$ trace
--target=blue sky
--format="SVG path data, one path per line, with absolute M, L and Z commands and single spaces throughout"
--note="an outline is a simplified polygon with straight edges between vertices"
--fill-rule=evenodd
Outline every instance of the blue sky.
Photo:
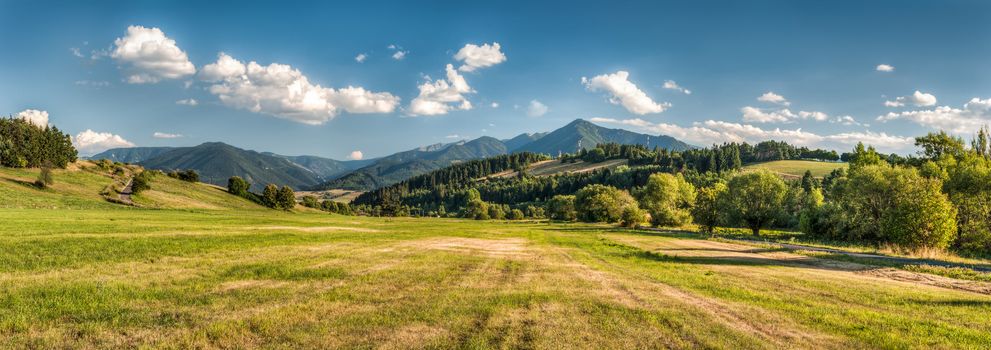
M 328 2 L 98 2 L 0 1 L 0 111 L 8 115 L 41 116 L 74 136 L 84 154 L 115 146 L 191 145 L 220 140 L 241 147 L 292 155 L 309 154 L 345 159 L 360 152 L 366 159 L 427 144 L 488 136 L 507 138 L 523 132 L 550 131 L 576 118 L 645 133 L 671 135 L 694 144 L 779 139 L 804 145 L 847 150 L 858 140 L 874 144 L 884 151 L 913 152 L 910 137 L 941 128 L 968 137 L 991 117 L 991 1 L 807 1 L 479 2 L 362 1 L 337 4 Z M 221 51 L 231 60 L 217 62 Z

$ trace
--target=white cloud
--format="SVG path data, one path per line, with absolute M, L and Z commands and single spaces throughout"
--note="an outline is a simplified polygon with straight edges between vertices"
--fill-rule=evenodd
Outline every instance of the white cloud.
M 288 65 L 275 63 L 264 66 L 252 61 L 246 65 L 224 53 L 219 53 L 217 62 L 206 65 L 201 70 L 200 77 L 204 80 L 214 82 L 208 89 L 212 94 L 217 95 L 221 102 L 231 107 L 274 116 L 306 124 L 316 125 L 323 124 L 342 112 L 357 114 L 372 113 L 392 113 L 398 105 L 400 99 L 387 92 L 370 92 L 361 87 L 350 86 L 338 89 L 311 84 L 307 77 L 298 70 Z
M 447 79 L 439 79 L 432 82 L 428 76 L 425 82 L 419 86 L 419 95 L 411 101 L 409 113 L 414 116 L 422 116 L 443 115 L 455 109 L 466 110 L 472 109 L 472 105 L 464 95 L 474 92 L 463 77 L 454 68 L 452 64 L 446 64 L 446 71 Z
M 128 74 L 127 81 L 131 83 L 154 83 L 164 79 L 177 79 L 194 74 L 196 70 L 188 58 L 187 54 L 178 47 L 173 39 L 169 38 L 158 28 L 148 28 L 140 26 L 129 26 L 124 37 L 115 39 L 115 48 L 110 56 L 121 64 L 127 66 L 126 70 Z
M 77 57 L 81 58 L 85 57 L 81 52 L 79 48 L 73 47 L 69 49 L 72 54 Z
M 367 54 L 363 53 L 359 53 L 359 54 L 355 56 L 354 60 L 359 63 L 363 63 L 367 58 L 368 57 Z
M 356 150 L 354 151 L 353 151 L 348 155 L 348 159 L 353 160 L 359 160 L 363 159 L 363 154 L 360 150 Z
M 199 104 L 198 101 L 192 98 L 188 98 L 190 99 L 185 99 L 177 100 L 175 103 L 179 105 L 193 106 L 197 106 Z
M 184 136 L 180 134 L 168 133 L 158 132 L 154 132 L 153 135 L 154 138 L 169 139 L 180 138 Z
M 893 101 L 885 101 L 884 104 L 887 107 L 904 107 L 908 102 L 916 106 L 933 106 L 937 104 L 937 99 L 934 95 L 916 90 L 911 96 L 898 97 Z
M 24 120 L 30 123 L 43 128 L 48 126 L 49 122 L 49 115 L 47 111 L 38 110 L 32 109 L 28 109 L 18 113 L 16 117 Z
M 895 67 L 887 64 L 880 64 L 876 66 L 876 71 L 885 72 L 893 72 L 895 69 Z
M 843 150 L 851 149 L 857 142 L 873 145 L 883 152 L 906 152 L 914 145 L 914 138 L 889 135 L 885 133 L 877 133 L 869 131 L 821 135 L 797 129 L 764 129 L 752 125 L 710 120 L 695 123 L 689 127 L 684 127 L 672 124 L 660 123 L 652 123 L 639 118 L 622 120 L 610 118 L 591 118 L 591 122 L 624 125 L 652 133 L 671 136 L 698 145 L 704 145 L 727 142 L 744 142 L 753 143 L 769 140 L 779 140 L 801 146 L 816 147 Z
M 675 81 L 671 80 L 667 80 L 663 83 L 662 87 L 666 89 L 674 90 L 679 91 L 687 95 L 691 95 L 692 91 L 678 85 Z
M 457 139 L 462 137 L 457 134 L 451 134 L 444 137 L 447 139 Z
M 75 85 L 80 86 L 85 86 L 97 88 L 106 87 L 110 85 L 110 83 L 106 81 L 99 81 L 83 80 L 79 80 L 74 82 Z
M 610 94 L 609 102 L 613 104 L 621 105 L 633 114 L 642 115 L 650 113 L 661 113 L 672 105 L 668 103 L 656 103 L 632 82 L 628 80 L 629 73 L 625 71 L 617 71 L 616 73 L 599 75 L 589 79 L 583 76 L 581 80 L 589 92 L 604 91 Z
M 400 50 L 393 53 L 392 58 L 396 60 L 400 60 L 404 59 L 408 51 L 404 51 Z
M 884 122 L 901 119 L 907 120 L 930 128 L 943 130 L 960 135 L 969 135 L 985 125 L 991 125 L 991 98 L 983 99 L 974 97 L 961 108 L 954 108 L 947 106 L 939 106 L 932 109 L 924 110 L 905 111 L 897 113 L 893 112 L 877 117 L 878 122 Z
M 789 106 L 790 102 L 784 97 L 773 92 L 769 92 L 765 93 L 757 98 L 758 101 L 763 102 L 767 102 L 785 106 Z
M 480 68 L 486 68 L 506 61 L 506 55 L 501 50 L 500 44 L 496 42 L 490 44 L 484 44 L 480 46 L 473 44 L 468 44 L 459 50 L 454 57 L 458 61 L 462 61 L 465 63 L 457 69 L 464 72 L 470 72 Z
M 537 100 L 531 100 L 528 105 L 526 114 L 531 117 L 537 117 L 542 116 L 549 111 L 549 107 Z
M 785 108 L 778 110 L 766 110 L 749 106 L 744 106 L 741 110 L 743 120 L 748 122 L 765 123 L 791 123 L 800 120 L 805 120 L 826 121 L 830 117 L 825 113 L 817 111 L 800 111 L 796 114 Z
M 495 102 L 493 102 L 490 104 L 491 108 L 497 108 L 499 107 L 499 103 Z
M 848 126 L 869 126 L 869 125 L 858 122 L 854 117 L 847 115 L 844 116 L 838 116 L 831 120 L 830 119 L 830 123 L 836 123 Z
M 95 132 L 88 129 L 73 136 L 72 141 L 76 148 L 81 154 L 90 155 L 114 148 L 126 148 L 136 146 L 118 135 L 107 132 Z

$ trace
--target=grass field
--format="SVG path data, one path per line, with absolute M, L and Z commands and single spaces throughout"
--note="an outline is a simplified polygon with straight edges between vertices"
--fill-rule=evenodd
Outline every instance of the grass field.
M 991 284 L 797 254 L 783 250 L 702 238 L 694 234 L 626 230 L 604 225 L 440 219 L 348 217 L 313 211 L 285 212 L 265 209 L 226 195 L 217 188 L 156 177 L 151 190 L 135 199 L 143 208 L 112 205 L 82 191 L 61 194 L 58 187 L 44 191 L 6 180 L 0 186 L 12 201 L 0 212 L 0 348 L 244 348 L 267 347 L 320 348 L 980 348 L 991 344 Z M 106 176 L 79 171 L 56 175 L 56 184 L 78 177 L 79 186 L 99 190 Z M 32 179 L 31 170 L 2 170 L 4 178 Z
M 781 160 L 779 161 L 774 161 L 750 164 L 743 167 L 744 171 L 759 169 L 765 169 L 785 177 L 794 178 L 803 176 L 806 170 L 810 170 L 814 177 L 823 177 L 838 168 L 846 168 L 848 163 L 814 161 L 806 160 Z

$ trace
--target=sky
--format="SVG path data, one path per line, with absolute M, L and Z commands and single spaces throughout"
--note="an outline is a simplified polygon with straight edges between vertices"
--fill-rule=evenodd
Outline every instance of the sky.
M 551 131 L 579 117 L 604 126 L 672 136 L 695 145 L 775 139 L 805 146 L 847 150 L 862 141 L 886 152 L 913 153 L 912 138 L 939 129 L 968 138 L 991 118 L 991 1 L 509 1 L 495 2 L 447 1 L 264 2 L 104 1 L 0 1 L 0 114 L 56 126 L 70 135 L 83 156 L 119 146 L 189 146 L 216 140 L 244 148 L 290 155 L 314 155 L 340 159 L 373 158 L 420 146 L 488 136 L 504 139 L 521 133 Z

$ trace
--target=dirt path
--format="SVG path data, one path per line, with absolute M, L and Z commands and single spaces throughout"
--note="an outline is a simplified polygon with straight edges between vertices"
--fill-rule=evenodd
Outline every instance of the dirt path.
M 133 193 L 132 187 L 133 183 L 133 178 L 130 178 L 125 186 L 120 193 L 119 197 L 122 202 L 129 205 L 134 205 L 133 201 L 131 197 Z

